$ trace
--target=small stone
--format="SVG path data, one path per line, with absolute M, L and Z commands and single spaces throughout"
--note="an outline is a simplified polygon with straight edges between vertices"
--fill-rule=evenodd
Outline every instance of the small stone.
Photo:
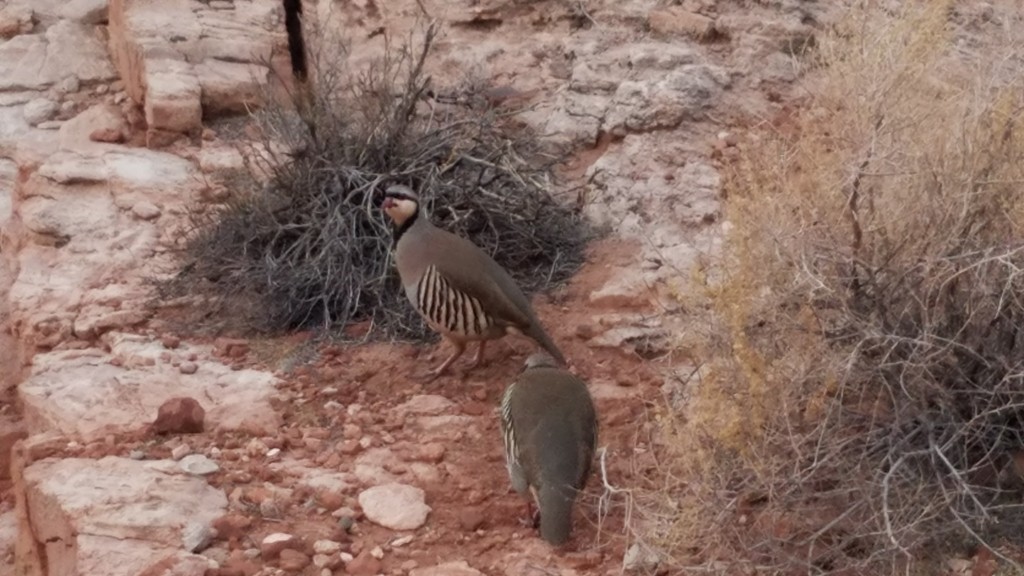
M 59 120 L 49 120 L 44 122 L 40 122 L 36 127 L 42 130 L 59 130 L 63 126 L 64 122 Z
M 163 434 L 169 433 L 178 434 L 200 433 L 204 431 L 205 410 L 198 401 L 190 397 L 175 397 L 165 401 L 160 407 L 156 419 L 151 426 L 152 433 Z
M 132 450 L 129 454 L 129 458 L 133 460 L 143 460 L 145 457 L 145 453 L 140 450 Z
M 104 95 L 108 93 L 110 88 L 107 84 L 99 84 L 95 89 L 94 93 L 97 95 Z
M 35 126 L 48 120 L 56 114 L 59 109 L 59 105 L 54 101 L 44 98 L 36 98 L 25 104 L 23 110 L 23 115 L 26 121 L 30 125 Z
M 440 463 L 444 458 L 446 448 L 444 444 L 434 442 L 426 443 L 419 446 L 414 456 L 415 460 L 432 463 Z
M 182 532 L 182 541 L 185 549 L 190 552 L 196 553 L 205 549 L 209 546 L 213 539 L 214 534 L 211 526 L 204 523 L 190 522 L 184 528 Z
M 318 540 L 314 542 L 313 549 L 315 553 L 320 554 L 331 555 L 339 553 L 341 549 L 341 543 L 331 540 Z
M 198 370 L 198 365 L 193 362 L 183 362 L 179 367 L 179 372 L 185 375 L 190 375 L 195 374 Z
M 384 554 L 383 549 L 379 546 L 375 546 L 371 551 L 371 556 L 379 560 L 384 558 Z
M 152 203 L 145 200 L 143 200 L 136 203 L 132 208 L 132 213 L 138 218 L 142 220 L 152 220 L 160 216 L 161 212 L 160 208 Z
M 629 572 L 640 572 L 650 570 L 658 565 L 659 561 L 657 554 L 644 548 L 638 543 L 634 543 L 625 553 L 623 559 L 623 570 Z
M 425 495 L 423 490 L 413 486 L 397 483 L 389 483 L 370 488 L 360 493 L 357 500 L 367 519 L 386 528 L 394 530 L 415 530 L 424 524 L 431 509 L 424 501 Z
M 471 567 L 464 559 L 460 561 L 450 562 L 435 566 L 409 570 L 409 576 L 484 576 L 481 572 Z M 559 573 L 567 576 L 566 570 Z M 575 571 L 568 571 L 568 572 L 575 575 Z
M 279 559 L 279 567 L 285 571 L 296 572 L 300 572 L 310 564 L 311 560 L 309 556 L 296 550 L 289 549 L 285 549 L 281 551 Z
M 461 510 L 458 514 L 458 519 L 460 527 L 467 532 L 474 532 L 482 526 L 485 520 L 485 516 L 481 510 L 477 508 L 468 508 Z
M 369 550 L 363 550 L 360 554 L 346 564 L 345 570 L 347 574 L 351 574 L 355 576 L 373 576 L 379 573 L 382 569 L 382 564 L 379 559 L 373 557 Z
M 274 448 L 267 451 L 266 456 L 267 460 L 272 460 L 276 459 L 280 456 L 281 452 L 281 448 Z
M 319 568 L 325 568 L 330 564 L 332 557 L 325 554 L 314 554 L 312 561 L 315 566 Z
M 171 453 L 172 459 L 176 460 L 180 460 L 186 456 L 191 452 L 191 448 L 186 444 L 182 444 L 172 449 Z
M 399 548 L 409 543 L 414 539 L 413 535 L 407 535 L 396 539 L 390 543 L 392 548 Z
M 80 80 L 76 75 L 72 74 L 61 80 L 55 87 L 58 93 L 65 94 L 75 93 L 79 91 L 80 87 Z
M 272 533 L 264 537 L 260 544 L 260 554 L 264 560 L 272 560 L 277 558 L 283 550 L 298 547 L 298 541 L 296 537 L 290 534 L 277 532 L 279 533 Z
M 92 131 L 89 136 L 90 141 L 106 143 L 122 143 L 125 139 L 125 135 L 123 131 L 117 128 L 109 127 L 105 127 L 101 128 L 98 128 Z
M 214 520 L 213 527 L 216 531 L 219 539 L 230 542 L 235 541 L 239 541 L 248 536 L 251 532 L 252 520 L 246 516 L 240 513 L 229 513 Z
M 651 10 L 648 15 L 648 24 L 651 30 L 657 33 L 672 35 L 684 35 L 700 40 L 711 38 L 715 31 L 714 21 L 708 17 L 672 6 L 659 9 Z
M 201 476 L 212 474 L 219 471 L 219 465 L 208 458 L 204 455 L 198 454 L 191 454 L 182 459 L 179 466 L 186 472 L 194 475 Z
M 347 532 L 351 531 L 355 524 L 355 518 L 352 516 L 343 516 L 338 520 L 339 527 Z
M 345 564 L 350 563 L 354 559 L 353 555 L 347 552 L 342 552 L 338 555 Z
M 7 6 L 0 5 L 0 40 L 7 40 L 15 36 L 31 32 L 34 26 L 33 19 L 33 11 L 28 6 L 12 6 L 8 4 Z

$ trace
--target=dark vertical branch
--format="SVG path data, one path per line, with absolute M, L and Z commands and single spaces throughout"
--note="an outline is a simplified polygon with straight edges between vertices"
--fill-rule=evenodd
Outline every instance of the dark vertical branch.
M 301 0 L 282 0 L 285 14 L 285 26 L 287 35 L 288 45 L 293 74 L 297 79 L 303 82 L 307 79 L 306 53 L 301 21 L 302 9 Z

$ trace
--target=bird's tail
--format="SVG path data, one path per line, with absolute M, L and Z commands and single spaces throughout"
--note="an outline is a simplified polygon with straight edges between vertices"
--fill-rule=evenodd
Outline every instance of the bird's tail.
M 565 543 L 569 538 L 572 527 L 572 512 L 574 501 L 574 492 L 571 487 L 558 485 L 546 484 L 537 492 L 537 504 L 540 511 L 540 536 L 546 541 L 555 546 Z
M 562 366 L 566 366 L 566 359 L 558 347 L 536 320 L 527 335 L 532 339 L 554 358 Z

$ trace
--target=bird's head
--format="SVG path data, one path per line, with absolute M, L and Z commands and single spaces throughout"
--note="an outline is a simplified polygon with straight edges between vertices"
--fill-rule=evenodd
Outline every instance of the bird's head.
M 387 215 L 396 225 L 400 226 L 419 211 L 419 197 L 412 189 L 404 185 L 397 184 L 390 186 L 386 189 L 382 208 Z

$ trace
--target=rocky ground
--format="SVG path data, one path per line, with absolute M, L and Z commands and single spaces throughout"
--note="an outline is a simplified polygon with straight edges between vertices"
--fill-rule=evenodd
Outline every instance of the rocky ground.
M 172 246 L 181 233 L 187 205 L 223 201 L 220 181 L 245 168 L 242 153 L 219 129 L 216 119 L 241 113 L 269 77 L 262 60 L 287 70 L 281 4 L 275 0 L 10 0 L 0 3 L 0 213 L 2 222 L 0 382 L 0 574 L 176 575 L 228 574 L 593 575 L 643 567 L 625 491 L 657 467 L 648 450 L 651 419 L 687 358 L 673 354 L 672 325 L 686 319 L 672 295 L 697 257 L 714 250 L 720 230 L 718 199 L 721 164 L 736 154 L 741 127 L 782 117 L 795 97 L 797 54 L 830 16 L 824 3 L 687 0 L 676 6 L 652 1 L 527 2 L 451 0 L 307 3 L 305 16 L 346 32 L 355 63 L 379 52 L 384 39 L 376 31 L 405 35 L 425 14 L 444 24 L 433 67 L 440 84 L 473 73 L 512 87 L 533 105 L 525 120 L 579 147 L 568 173 L 576 184 L 587 180 L 586 213 L 612 234 L 593 246 L 586 266 L 568 286 L 536 300 L 539 314 L 590 386 L 598 404 L 604 460 L 582 499 L 572 543 L 556 555 L 523 522 L 523 502 L 509 489 L 495 410 L 501 391 L 518 370 L 529 346 L 513 341 L 489 347 L 488 364 L 465 377 L 455 374 L 425 385 L 410 377 L 443 358 L 435 346 L 377 345 L 342 347 L 315 344 L 307 333 L 277 340 L 206 338 L 181 327 L 179 302 L 150 308 L 148 279 L 173 272 Z

